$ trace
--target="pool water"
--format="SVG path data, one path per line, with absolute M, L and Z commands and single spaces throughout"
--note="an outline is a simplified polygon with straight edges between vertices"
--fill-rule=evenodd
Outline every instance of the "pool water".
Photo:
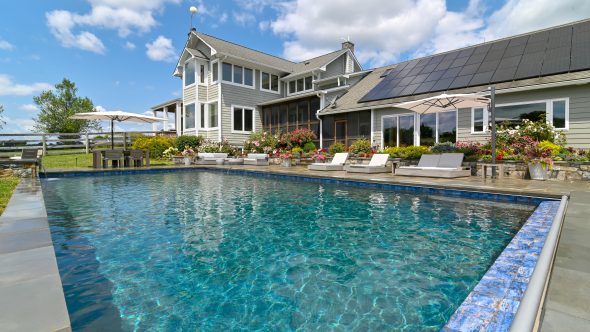
M 304 330 L 440 330 L 533 211 L 535 206 L 498 203 L 438 196 L 406 194 L 353 187 L 268 179 L 208 172 L 181 172 L 175 173 L 53 179 L 43 180 L 43 187 L 53 240 L 73 330 L 164 330 L 168 331 L 269 330 L 273 331 Z

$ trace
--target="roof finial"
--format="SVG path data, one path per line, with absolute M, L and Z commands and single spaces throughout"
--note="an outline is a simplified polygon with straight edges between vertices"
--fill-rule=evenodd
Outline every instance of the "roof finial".
M 193 6 L 192 5 L 189 9 L 190 13 L 191 13 L 190 20 L 190 31 L 194 31 L 195 30 L 193 26 L 193 17 L 198 11 L 197 7 Z

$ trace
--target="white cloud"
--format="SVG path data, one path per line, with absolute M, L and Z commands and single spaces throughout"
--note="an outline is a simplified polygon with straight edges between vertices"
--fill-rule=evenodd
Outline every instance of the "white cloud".
M 52 33 L 64 47 L 74 47 L 101 54 L 106 51 L 104 44 L 96 35 L 88 31 L 74 32 L 73 30 L 78 27 L 91 27 L 99 29 L 116 30 L 120 37 L 125 37 L 132 33 L 143 33 L 148 32 L 158 24 L 154 15 L 162 12 L 165 3 L 180 3 L 182 0 L 89 0 L 91 7 L 90 13 L 80 14 L 62 10 L 56 10 L 46 13 L 47 23 Z
M 34 128 L 35 120 L 28 118 L 15 118 L 6 116 L 3 120 L 7 123 L 3 128 L 3 132 L 8 133 L 13 133 L 32 132 Z
M 53 89 L 52 84 L 40 82 L 28 84 L 21 84 L 15 83 L 11 77 L 4 74 L 0 74 L 0 96 L 21 96 L 30 95 L 39 92 Z
M 152 43 L 148 43 L 145 45 L 147 49 L 146 54 L 151 60 L 158 61 L 172 62 L 176 61 L 177 57 L 171 40 L 163 36 L 159 36 Z
M 136 47 L 136 45 L 134 43 L 127 41 L 124 45 L 125 48 L 130 50 L 134 50 Z
M 244 26 L 252 24 L 256 22 L 256 17 L 252 14 L 248 12 L 234 12 L 236 11 L 232 12 L 233 21 L 237 24 L 241 26 Z
M 361 62 L 374 67 L 403 60 L 407 57 L 411 58 L 458 48 L 516 34 L 565 23 L 589 17 L 590 9 L 590 1 L 572 0 L 509 0 L 499 9 L 494 12 L 486 11 L 486 2 L 481 0 L 470 0 L 467 7 L 460 11 L 449 11 L 444 0 L 364 0 L 361 6 L 356 0 L 303 0 L 281 1 L 259 0 L 237 0 L 238 5 L 246 13 L 259 13 L 265 8 L 270 8 L 278 14 L 270 23 L 270 28 L 265 21 L 258 22 L 258 28 L 262 31 L 269 29 L 283 40 L 283 56 L 298 61 L 322 54 L 338 48 L 342 38 L 350 37 L 356 45 L 357 56 Z
M 18 105 L 18 109 L 26 112 L 34 113 L 40 110 L 38 108 L 35 104 L 24 104 L 19 106 Z
M 14 49 L 15 48 L 14 45 L 5 40 L 1 38 L 0 39 L 0 49 L 3 50 L 7 50 L 9 51 Z
M 104 107 L 100 105 L 96 105 L 94 108 L 94 111 L 100 112 L 104 112 L 107 111 L 105 107 L 104 109 Z

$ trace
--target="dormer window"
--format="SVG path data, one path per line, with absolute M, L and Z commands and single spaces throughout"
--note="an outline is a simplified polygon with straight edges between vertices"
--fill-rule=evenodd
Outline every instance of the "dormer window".
M 306 77 L 297 79 L 289 82 L 289 94 L 292 94 L 304 92 L 313 90 L 313 86 L 312 81 L 313 80 L 312 76 L 308 76 Z
M 261 72 L 261 81 L 260 79 L 261 84 L 260 89 L 263 91 L 268 91 L 278 93 L 279 91 L 279 79 L 278 75 L 274 75 L 269 73 L 263 72 Z

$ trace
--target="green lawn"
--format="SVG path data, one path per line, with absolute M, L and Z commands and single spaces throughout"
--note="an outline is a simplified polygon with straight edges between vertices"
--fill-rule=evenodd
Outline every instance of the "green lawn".
M 4 177 L 0 177 L 0 215 L 2 214 L 7 205 L 14 190 L 19 182 L 20 178 L 13 176 L 6 176 Z
M 53 155 L 43 156 L 43 166 L 45 170 L 56 169 L 65 169 L 84 168 L 88 168 L 92 167 L 92 154 L 91 153 L 87 154 L 75 154 Z M 166 160 L 150 159 L 150 166 L 160 166 L 173 165 L 174 163 Z

